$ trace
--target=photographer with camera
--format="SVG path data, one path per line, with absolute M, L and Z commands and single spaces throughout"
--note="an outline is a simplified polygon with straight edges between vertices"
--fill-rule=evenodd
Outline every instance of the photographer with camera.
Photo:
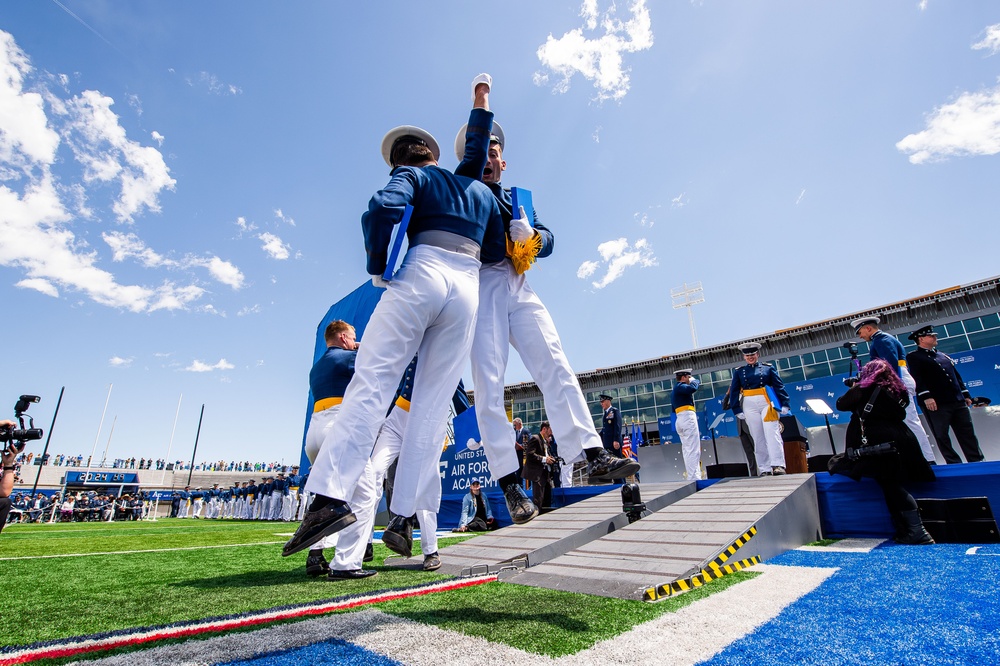
M 15 474 L 16 472 L 15 460 L 19 452 L 12 447 L 3 450 L 2 457 L 2 477 L 0 477 L 0 532 L 6 523 L 11 507 L 11 503 L 10 496 L 13 490 Z M 0 429 L 8 430 L 13 428 L 17 425 L 14 421 L 6 420 L 0 420 Z
M 905 422 L 916 438 L 924 457 L 932 465 L 937 463 L 927 435 L 920 421 L 916 407 L 916 382 L 909 372 L 903 346 L 898 339 L 879 329 L 880 320 L 878 316 L 872 315 L 853 320 L 851 324 L 858 336 L 869 344 L 869 355 L 871 359 L 884 359 L 896 373 L 906 387 L 909 397 Z
M 921 545 L 935 543 L 921 523 L 917 503 L 902 484 L 906 482 L 926 482 L 935 480 L 934 472 L 922 453 L 914 435 L 905 422 L 906 408 L 910 401 L 906 387 L 890 365 L 883 359 L 874 359 L 864 366 L 857 382 L 835 403 L 838 410 L 852 412 L 846 435 L 846 451 L 830 460 L 830 474 L 843 474 L 859 482 L 862 477 L 873 478 L 881 489 L 896 532 L 895 541 L 904 544 Z

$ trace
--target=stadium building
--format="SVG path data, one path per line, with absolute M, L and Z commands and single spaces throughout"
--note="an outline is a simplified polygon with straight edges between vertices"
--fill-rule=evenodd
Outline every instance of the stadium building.
M 750 340 L 762 343 L 761 361 L 775 365 L 790 395 L 792 410 L 809 432 L 811 455 L 830 453 L 831 445 L 824 417 L 807 408 L 805 399 L 822 398 L 835 412 L 829 416 L 832 436 L 838 451 L 843 451 L 844 434 L 849 415 L 836 412 L 834 402 L 845 390 L 842 381 L 851 370 L 850 352 L 843 343 L 854 340 L 861 365 L 868 361 L 868 344 L 859 340 L 849 322 L 863 315 L 878 314 L 882 330 L 897 336 L 909 353 L 916 345 L 906 337 L 920 326 L 933 325 L 939 336 L 938 348 L 954 358 L 972 395 L 1000 401 L 1000 276 L 945 290 L 792 328 L 751 336 L 736 341 L 577 374 L 598 430 L 602 413 L 598 397 L 602 392 L 612 395 L 628 430 L 635 423 L 646 445 L 674 443 L 673 468 L 683 473 L 678 439 L 672 428 L 671 392 L 675 370 L 691 367 L 702 382 L 695 398 L 703 440 L 703 464 L 744 461 L 732 414 L 726 411 L 715 429 L 716 447 L 712 447 L 710 427 L 723 412 L 720 406 L 732 379 L 732 369 L 744 363 L 736 345 Z M 505 397 L 514 417 L 518 417 L 535 433 L 546 416 L 542 395 L 533 381 L 506 386 Z M 973 409 L 973 419 L 987 460 L 1000 460 L 1000 408 Z

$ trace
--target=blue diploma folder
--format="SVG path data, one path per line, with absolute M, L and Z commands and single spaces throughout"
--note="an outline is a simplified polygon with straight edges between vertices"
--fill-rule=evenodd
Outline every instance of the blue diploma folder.
M 408 224 L 414 208 L 410 205 L 406 205 L 400 221 L 394 228 L 394 234 L 391 240 L 390 245 L 391 250 L 387 260 L 386 266 L 382 276 L 384 280 L 391 281 L 401 262 L 405 252 L 403 246 L 406 241 Z
M 519 207 L 524 207 L 527 219 L 533 228 L 535 219 L 533 208 L 531 191 L 523 188 L 511 187 L 512 205 L 513 203 L 512 212 L 515 218 L 519 218 Z

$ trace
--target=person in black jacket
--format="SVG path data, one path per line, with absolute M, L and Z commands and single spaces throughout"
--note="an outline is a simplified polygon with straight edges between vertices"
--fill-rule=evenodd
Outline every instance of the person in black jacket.
M 916 394 L 943 456 L 948 464 L 962 463 L 962 459 L 953 448 L 949 434 L 949 428 L 954 431 L 959 444 L 968 462 L 977 462 L 985 460 L 972 424 L 970 408 L 972 399 L 952 359 L 936 349 L 937 337 L 932 326 L 928 325 L 911 334 L 909 338 L 917 343 L 919 347 L 905 356 L 908 366 L 916 382 Z
M 891 517 L 897 530 L 895 539 L 898 543 L 920 545 L 935 543 L 921 523 L 916 502 L 902 484 L 909 481 L 917 482 L 934 481 L 934 472 L 924 457 L 915 436 L 905 423 L 906 413 L 909 397 L 905 386 L 888 363 L 877 358 L 864 366 L 859 382 L 838 399 L 836 405 L 838 410 L 853 413 L 846 434 L 847 452 L 841 463 L 831 468 L 831 473 L 840 473 L 857 480 L 863 477 L 873 478 L 881 488 Z

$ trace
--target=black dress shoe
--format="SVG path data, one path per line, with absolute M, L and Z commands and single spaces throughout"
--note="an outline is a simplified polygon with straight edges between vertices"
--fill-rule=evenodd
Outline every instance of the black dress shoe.
M 363 562 L 371 562 L 374 558 L 373 545 L 372 543 L 368 543 L 363 557 Z
M 307 548 L 327 536 L 343 529 L 357 520 L 348 503 L 332 498 L 329 503 L 319 509 L 308 511 L 299 527 L 289 541 L 283 546 L 282 556 L 288 556 Z
M 329 563 L 324 556 L 322 550 L 310 550 L 306 562 L 306 574 L 312 577 L 316 577 L 328 574 L 330 571 Z
M 503 488 L 504 496 L 508 511 L 513 523 L 518 524 L 523 524 L 528 522 L 538 515 L 538 509 L 534 504 L 527 496 L 519 483 L 514 482 L 509 484 Z
M 425 571 L 433 571 L 438 569 L 443 565 L 437 552 L 425 555 L 422 569 Z
M 392 551 L 407 558 L 412 557 L 412 538 L 413 524 L 416 520 L 415 516 L 408 517 L 398 516 L 394 516 L 383 533 L 382 541 Z
M 337 580 L 351 580 L 362 579 L 377 575 L 377 571 L 373 570 L 358 569 L 346 570 L 337 570 L 331 569 L 327 577 L 328 580 L 336 581 Z
M 640 470 L 640 463 L 629 458 L 620 458 L 613 456 L 606 450 L 602 449 L 594 460 L 588 465 L 588 475 L 590 479 L 600 481 L 607 481 L 623 479 L 634 474 Z

